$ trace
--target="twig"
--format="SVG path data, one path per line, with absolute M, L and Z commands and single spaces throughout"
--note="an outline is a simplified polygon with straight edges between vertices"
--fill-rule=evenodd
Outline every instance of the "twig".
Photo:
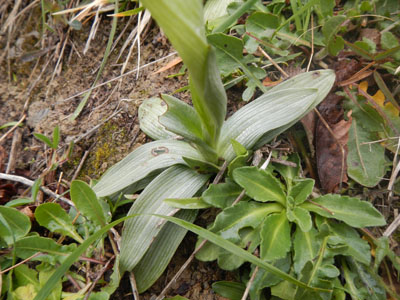
M 134 296 L 134 300 L 139 300 L 139 294 L 137 288 L 136 281 L 134 275 L 133 271 L 132 273 L 131 271 L 129 274 L 130 283 L 131 283 L 132 292 Z
M 383 236 L 388 237 L 396 230 L 399 225 L 400 227 L 400 213 L 394 220 L 387 228 L 387 229 L 384 231 Z
M 250 279 L 247 284 L 245 291 L 241 299 L 242 300 L 246 300 L 250 290 L 251 286 L 253 283 L 258 272 L 259 268 L 257 265 L 256 268 L 255 268 L 253 273 Z
M 389 205 L 391 203 L 391 199 L 393 192 L 393 186 L 396 178 L 400 170 L 400 161 L 399 161 L 396 166 L 392 172 L 388 186 L 389 193 L 388 198 Z
M 86 160 L 86 159 L 90 152 L 88 149 L 87 151 L 85 151 L 83 156 L 82 157 L 80 162 L 71 180 L 72 181 L 76 179 L 79 174 L 80 170 L 81 170 L 83 165 Z
M 222 178 L 223 175 L 226 170 L 227 166 L 228 166 L 228 162 L 226 161 L 224 161 L 223 165 L 222 165 L 220 170 L 213 181 L 213 184 L 218 184 Z
M 0 138 L 0 143 L 13 131 L 25 120 L 26 117 L 25 113 L 18 122 L 12 127 L 1 137 Z
M 275 62 L 263 49 L 259 46 L 258 48 L 261 53 L 273 64 L 275 68 L 279 70 L 284 77 L 285 78 L 289 78 L 290 76 Z
M 332 215 L 335 215 L 335 213 L 327 208 L 309 199 L 310 200 L 306 200 L 309 202 L 317 206 L 326 211 Z
M 314 32 L 313 28 L 314 30 L 313 19 L 313 14 L 311 14 L 311 52 L 309 61 L 307 67 L 306 71 L 308 72 L 310 68 L 311 64 L 314 54 Z
M 22 136 L 21 132 L 19 128 L 17 128 L 14 133 L 12 141 L 11 149 L 10 151 L 9 158 L 6 170 L 6 172 L 4 173 L 9 174 L 11 171 L 12 173 L 15 169 L 16 159 L 17 149 L 21 142 Z
M 4 270 L 0 271 L 0 275 L 1 275 L 19 266 L 20 265 L 24 264 L 24 263 L 29 261 L 34 258 L 42 254 L 41 252 L 38 252 L 16 264 Z
M 293 162 L 285 160 L 283 160 L 275 158 L 271 158 L 271 160 L 269 161 L 276 163 L 291 167 L 296 168 L 297 166 L 297 164 Z
M 109 259 L 103 268 L 102 268 L 90 287 L 85 296 L 84 299 L 85 300 L 89 299 L 89 297 L 95 287 L 95 286 L 97 283 L 101 278 L 105 272 L 108 268 L 108 267 L 111 262 L 115 257 L 115 255 Z
M 34 181 L 33 181 L 21 176 L 11 175 L 3 173 L 0 173 L 0 179 L 8 180 L 18 182 L 32 187 L 34 183 Z M 46 187 L 42 186 L 39 188 L 45 193 L 50 196 L 60 200 L 64 202 L 73 207 L 75 207 L 74 206 L 73 202 L 66 198 L 62 196 L 55 193 Z

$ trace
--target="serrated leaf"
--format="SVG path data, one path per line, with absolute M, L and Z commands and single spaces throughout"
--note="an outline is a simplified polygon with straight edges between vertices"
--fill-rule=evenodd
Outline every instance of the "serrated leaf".
M 202 197 L 195 197 L 191 198 L 168 198 L 164 200 L 164 204 L 165 203 L 172 207 L 184 209 L 203 209 L 211 207 L 212 205 L 204 201 Z
M 312 225 L 312 221 L 310 213 L 307 210 L 300 207 L 295 207 L 292 209 L 287 208 L 287 217 L 289 221 L 294 222 L 300 227 L 302 231 L 307 232 L 311 229 Z
M 285 257 L 291 246 L 290 227 L 285 211 L 275 214 L 269 215 L 264 221 L 260 233 L 261 237 L 260 252 L 260 258 L 263 260 L 270 261 L 281 258 Z
M 266 93 L 257 99 L 246 105 L 233 114 L 223 125 L 221 132 L 221 137 L 218 146 L 218 154 L 223 157 L 228 161 L 232 160 L 235 156 L 230 141 L 234 139 L 243 145 L 247 149 L 252 149 L 257 140 L 262 137 L 265 133 L 269 131 L 285 125 L 302 116 L 316 100 L 317 93 L 315 89 L 309 89 L 305 88 L 299 89 L 289 89 L 283 91 L 271 92 Z
M 104 201 L 99 199 L 98 199 L 94 191 L 90 187 L 89 185 L 82 181 L 78 180 L 74 180 L 71 184 L 70 194 L 72 202 L 73 202 L 78 210 L 87 218 L 97 225 L 103 226 L 107 223 L 107 219 L 106 214 L 101 205 L 100 201 Z
M 302 231 L 299 227 L 297 227 L 294 236 L 293 247 L 294 245 L 294 254 L 293 263 L 295 272 L 299 275 L 305 264 L 309 261 L 313 261 L 318 254 L 318 252 L 320 245 L 321 240 L 317 238 L 317 232 L 315 228 L 312 228 L 307 232 Z
M 145 0 L 140 3 L 150 11 L 152 16 L 160 26 L 170 41 L 173 46 L 178 52 L 184 63 L 188 67 L 190 79 L 190 86 L 193 104 L 197 113 L 202 121 L 203 135 L 207 144 L 213 148 L 218 138 L 221 126 L 225 118 L 227 101 L 225 92 L 215 60 L 214 50 L 208 44 L 205 34 L 203 10 L 201 0 L 188 1 L 184 0 L 165 0 L 159 1 Z
M 294 185 L 291 190 L 290 188 L 289 196 L 293 197 L 295 204 L 298 205 L 302 204 L 311 194 L 315 183 L 315 180 L 308 178 L 304 178 L 306 179 L 300 179 L 296 180 Z
M 58 244 L 53 239 L 36 236 L 29 236 L 18 240 L 15 244 L 17 258 L 25 259 L 31 256 L 40 252 L 41 254 L 31 259 L 33 261 L 39 261 L 48 262 L 54 264 L 57 262 L 63 262 L 70 253 L 74 250 L 76 245 L 72 244 L 65 246 Z
M 219 281 L 212 284 L 212 288 L 215 293 L 225 298 L 227 298 L 231 300 L 238 300 L 242 299 L 242 296 L 246 288 L 244 284 L 243 283 L 226 281 Z
M 193 107 L 178 99 L 169 95 L 163 94 L 162 98 L 166 103 L 168 108 L 164 114 L 159 117 L 159 122 L 168 130 L 188 139 L 188 140 L 196 142 L 201 141 L 202 137 L 202 128 L 201 121 Z
M 201 154 L 195 149 L 187 143 L 181 141 L 171 140 L 160 140 L 143 145 L 132 152 L 126 157 L 107 171 L 96 184 L 93 189 L 98 197 L 101 197 L 113 194 L 146 177 L 153 171 L 169 167 L 169 166 L 177 164 L 185 164 L 182 156 L 203 161 Z
M 159 233 L 150 247 L 143 257 L 133 270 L 139 294 L 142 293 L 152 286 L 155 281 L 160 277 L 168 265 L 182 240 L 186 234 L 187 230 L 172 223 L 167 223 Z M 189 222 L 193 222 L 197 216 L 197 211 L 182 210 L 176 214 L 176 217 L 180 218 Z
M 231 181 L 226 183 L 214 184 L 209 185 L 208 190 L 204 191 L 202 197 L 205 202 L 215 207 L 221 208 L 223 209 L 230 206 L 240 194 L 244 190 L 239 186 Z
M 167 130 L 159 121 L 159 117 L 166 112 L 167 108 L 166 103 L 162 99 L 154 97 L 155 98 L 146 99 L 139 107 L 138 112 L 138 116 L 140 124 L 140 128 L 144 133 L 150 137 L 155 140 L 167 139 L 171 138 L 176 137 L 176 134 Z
M 8 245 L 12 245 L 14 243 L 14 239 L 17 240 L 25 236 L 29 232 L 31 227 L 31 223 L 28 216 L 27 216 L 16 209 L 10 207 L 0 206 L 0 213 L 4 219 L 8 223 L 6 224 L 0 223 L 0 238 L 4 240 Z
M 57 233 L 68 236 L 74 239 L 80 243 L 84 242 L 83 241 L 82 237 L 77 233 L 68 214 L 65 211 L 58 203 L 44 203 L 37 207 L 35 211 L 35 218 L 40 225 L 46 228 L 52 232 Z
M 353 227 L 362 228 L 360 227 L 375 226 L 381 226 L 386 224 L 385 219 L 378 210 L 374 208 L 372 204 L 366 201 L 362 201 L 357 198 L 332 194 L 328 194 L 312 200 L 315 204 L 308 202 L 303 203 L 300 207 L 316 213 L 327 218 L 333 218 L 340 220 Z
M 167 198 L 183 198 L 193 196 L 206 182 L 209 176 L 205 175 L 201 175 L 190 169 L 184 166 L 173 166 L 163 172 L 158 176 L 149 184 L 135 201 L 127 215 L 137 214 L 163 214 L 167 215 L 175 210 L 162 201 Z M 160 221 L 157 217 L 144 216 L 140 216 L 125 222 L 122 234 L 120 263 L 122 272 L 132 270 L 141 259 L 151 244 L 162 228 Z
M 260 202 L 275 201 L 285 205 L 286 201 L 286 196 L 282 189 L 282 187 L 278 180 L 272 175 L 263 170 L 261 170 L 256 167 L 244 167 L 233 170 L 233 177 L 240 186 L 246 190 L 246 194 L 250 197 Z

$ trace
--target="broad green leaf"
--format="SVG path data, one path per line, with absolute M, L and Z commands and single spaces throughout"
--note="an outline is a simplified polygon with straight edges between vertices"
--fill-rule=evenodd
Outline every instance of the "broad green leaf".
M 204 201 L 205 200 L 201 197 L 195 197 L 191 198 L 169 198 L 164 200 L 164 204 L 165 203 L 172 207 L 184 209 L 203 209 L 211 207 L 212 205 Z
M 25 236 L 29 232 L 31 227 L 31 223 L 28 216 L 27 216 L 16 209 L 10 207 L 0 206 L 0 213 L 3 217 L 6 222 L 7 222 L 8 226 L 0 222 L 0 238 L 4 240 L 8 245 L 12 245 L 14 242 L 14 237 L 16 241 L 17 240 Z
M 184 166 L 173 166 L 163 172 L 158 176 L 149 184 L 135 201 L 127 215 L 136 214 L 163 214 L 167 215 L 176 210 L 162 201 L 167 198 L 181 198 L 192 197 L 206 182 L 209 176 L 205 175 L 201 175 L 190 169 Z M 151 244 L 162 228 L 159 218 L 147 216 L 141 216 L 125 222 L 122 234 L 120 264 L 122 271 L 131 271 L 141 259 L 148 249 Z
M 242 299 L 242 297 L 245 291 L 246 287 L 243 283 L 226 281 L 219 281 L 212 284 L 212 288 L 215 293 L 225 298 L 232 300 L 238 300 Z
M 318 270 L 318 275 L 324 278 L 335 278 L 339 276 L 340 275 L 340 271 L 334 265 L 330 264 L 323 264 Z
M 289 110 L 294 103 L 289 99 L 287 100 L 286 105 L 281 111 L 274 113 L 283 114 L 288 113 L 293 115 L 292 120 L 286 120 L 276 127 L 270 128 L 265 131 L 253 147 L 258 148 L 265 144 L 284 131 L 295 124 L 298 120 L 304 116 L 324 99 L 331 89 L 335 80 L 335 73 L 331 70 L 316 70 L 318 71 L 309 72 L 300 74 L 289 79 L 272 88 L 268 93 L 269 94 L 280 91 L 283 91 L 291 89 L 295 89 L 316 88 L 317 90 L 315 101 L 309 105 L 307 100 L 298 104 L 307 107 L 305 112 L 301 116 L 297 116 L 296 111 Z M 266 114 L 264 112 L 262 117 L 261 113 L 258 118 L 264 119 Z M 268 113 L 268 118 L 271 118 L 270 113 Z M 285 115 L 280 117 L 287 117 Z
M 291 245 L 290 230 L 290 225 L 286 216 L 286 212 L 282 211 L 281 213 L 273 214 L 268 216 L 264 221 L 260 233 L 261 237 L 260 254 L 260 258 L 263 260 L 270 261 L 286 257 L 286 253 L 290 250 Z
M 204 17 L 207 22 L 209 22 L 221 17 L 227 15 L 227 6 L 235 0 L 210 0 L 205 3 L 204 8 Z
M 66 258 L 74 249 L 76 245 L 72 244 L 65 246 L 56 243 L 53 239 L 36 236 L 28 236 L 17 241 L 15 245 L 16 249 L 16 254 L 20 259 L 25 259 L 31 256 L 40 252 L 41 254 L 31 259 L 33 261 L 39 261 L 48 262 L 54 264 L 57 262 L 63 262 Z
M 202 122 L 204 131 L 203 136 L 208 144 L 212 147 L 215 145 L 218 138 L 220 129 L 226 114 L 226 105 L 227 101 L 226 96 L 215 60 L 215 55 L 213 49 L 208 44 L 205 34 L 203 10 L 201 0 L 186 1 L 187 0 L 142 0 L 142 5 L 148 9 L 179 54 L 189 71 L 190 81 L 190 86 L 193 104 Z
M 166 103 L 162 99 L 154 97 L 155 98 L 146 99 L 139 107 L 138 112 L 138 116 L 140 124 L 140 129 L 154 140 L 167 139 L 175 137 L 177 135 L 169 131 L 159 122 L 159 117 L 166 112 L 167 108 Z
M 181 141 L 171 140 L 160 140 L 143 145 L 135 150 L 122 160 L 107 171 L 98 182 L 93 189 L 98 197 L 101 197 L 113 194 L 146 177 L 153 171 L 169 167 L 169 166 L 177 164 L 186 164 L 182 158 L 183 156 L 202 161 L 203 159 L 200 153 L 187 143 Z
M 350 178 L 363 185 L 368 187 L 372 187 L 378 184 L 384 176 L 385 172 L 385 149 L 378 143 L 368 143 L 374 141 L 378 138 L 372 132 L 365 128 L 366 125 L 362 126 L 362 122 L 369 118 L 365 117 L 365 113 L 360 112 L 357 116 L 363 116 L 363 119 L 353 119 L 349 133 L 347 161 L 347 172 Z
M 215 207 L 221 208 L 223 209 L 230 206 L 240 194 L 244 190 L 232 181 L 224 183 L 216 184 L 211 184 L 205 192 L 204 190 L 202 197 L 205 202 Z
M 274 203 L 268 204 L 263 204 L 255 202 L 240 202 L 234 206 L 225 209 L 217 216 L 213 226 L 209 229 L 213 232 L 218 233 L 222 237 L 234 241 L 240 240 L 239 231 L 240 229 L 248 227 L 255 228 L 259 226 L 265 217 L 272 213 L 279 212 L 282 210 L 282 206 Z
M 202 137 L 202 128 L 201 121 L 193 107 L 182 101 L 174 97 L 165 94 L 161 96 L 167 105 L 167 109 L 165 113 L 159 117 L 159 121 L 166 129 L 192 141 L 196 142 L 201 141 Z
M 395 35 L 389 31 L 386 31 L 381 34 L 381 42 L 382 48 L 387 50 L 399 46 L 399 42 Z
M 302 231 L 307 232 L 311 229 L 312 225 L 312 221 L 310 213 L 305 209 L 300 207 L 295 207 L 292 209 L 288 208 L 287 211 L 287 217 L 289 221 L 294 222 L 300 227 Z
M 207 36 L 208 41 L 217 49 L 217 60 L 223 74 L 227 75 L 234 72 L 238 68 L 242 69 L 242 70 L 249 79 L 254 82 L 261 91 L 266 92 L 266 89 L 255 75 L 247 65 L 244 59 L 243 55 L 243 51 L 244 45 L 242 40 L 238 38 L 220 33 L 216 33 Z
M 167 223 L 159 233 L 150 247 L 143 257 L 133 270 L 139 294 L 142 293 L 152 286 L 155 281 L 160 277 L 168 265 L 182 240 L 186 234 L 187 230 L 172 223 Z M 180 218 L 189 222 L 193 222 L 197 216 L 197 211 L 182 210 L 176 214 L 176 217 Z
M 307 232 L 302 231 L 299 227 L 297 227 L 294 236 L 293 247 L 294 245 L 294 255 L 293 262 L 294 270 L 296 274 L 300 274 L 301 271 L 305 265 L 309 261 L 313 261 L 316 256 L 318 255 L 318 251 L 320 246 L 320 239 L 317 238 L 317 232 L 315 228 L 312 228 Z
M 29 268 L 27 265 L 23 264 L 14 269 L 14 273 L 17 285 L 20 286 L 31 284 L 37 287 L 39 283 L 38 278 L 38 274 L 36 270 Z
M 322 32 L 325 38 L 325 45 L 328 46 L 334 41 L 336 33 L 339 31 L 342 25 L 347 18 L 347 17 L 342 15 L 338 15 L 330 18 L 326 21 L 322 28 Z
M 269 173 L 256 167 L 244 167 L 233 170 L 233 176 L 235 180 L 240 186 L 246 190 L 246 194 L 250 197 L 260 202 L 275 201 L 285 205 L 286 201 L 286 196 L 278 179 Z
M 300 89 L 289 89 L 283 91 L 269 92 L 263 95 L 257 99 L 246 105 L 233 114 L 223 125 L 221 132 L 221 137 L 218 147 L 218 153 L 228 161 L 232 160 L 235 156 L 233 149 L 230 142 L 233 138 L 248 149 L 252 149 L 257 140 L 262 137 L 265 133 L 269 131 L 285 125 L 297 119 L 305 113 L 316 101 L 317 91 L 313 89 L 304 88 Z
M 206 160 L 202 160 L 194 159 L 187 157 L 183 156 L 182 158 L 188 167 L 202 174 L 214 173 L 218 173 L 220 169 L 218 166 L 210 162 L 213 158 L 213 156 L 215 153 L 214 151 L 208 152 L 201 151 L 205 149 L 201 147 L 199 147 L 199 151 L 203 153 Z M 206 157 L 210 158 L 210 160 L 206 159 Z M 209 157 L 208 153 L 209 154 L 212 153 Z
M 315 204 L 310 202 L 306 202 L 301 205 L 301 207 L 318 214 L 327 218 L 333 218 L 340 220 L 353 227 L 362 228 L 360 227 L 375 226 L 381 226 L 386 224 L 385 219 L 378 210 L 374 208 L 372 204 L 366 201 L 362 201 L 357 198 L 332 194 L 328 194 L 312 200 Z
M 389 49 L 383 52 L 377 53 L 374 57 L 375 60 L 377 61 L 382 60 L 388 57 L 393 57 L 398 60 L 399 58 L 400 60 L 400 44 L 399 46 Z
M 83 241 L 82 237 L 77 233 L 68 214 L 65 211 L 58 203 L 45 203 L 37 207 L 35 211 L 35 218 L 40 225 L 46 228 L 52 232 L 57 233 L 68 236 L 74 239 L 80 243 L 84 242 Z
M 259 12 L 254 12 L 246 21 L 246 30 L 261 39 L 264 38 L 271 38 L 274 32 L 279 26 L 280 22 L 279 17 L 273 14 L 269 13 Z
M 246 149 L 246 153 L 241 155 L 236 156 L 229 164 L 228 167 L 228 176 L 232 178 L 232 174 L 235 169 L 238 168 L 248 165 L 252 152 L 253 151 L 247 151 Z
M 244 155 L 248 154 L 248 150 L 242 145 L 238 142 L 232 138 L 231 143 L 234 151 L 237 156 Z
M 107 222 L 107 218 L 105 213 L 100 202 L 103 201 L 96 196 L 95 192 L 91 189 L 89 185 L 82 181 L 78 180 L 74 180 L 71 184 L 70 194 L 72 201 L 83 216 L 87 218 L 95 224 L 97 225 L 104 226 Z
M 299 179 L 295 181 L 295 184 L 289 193 L 289 196 L 293 197 L 296 205 L 300 205 L 301 204 L 311 195 L 315 182 L 314 180 L 309 178 L 304 178 L 306 179 Z

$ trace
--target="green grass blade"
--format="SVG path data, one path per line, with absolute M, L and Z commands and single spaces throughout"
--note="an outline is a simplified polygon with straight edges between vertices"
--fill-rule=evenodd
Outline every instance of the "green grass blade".
M 248 0 L 242 4 L 233 14 L 217 27 L 213 30 L 213 33 L 216 33 L 223 32 L 229 27 L 235 23 L 237 19 L 238 19 L 252 7 L 259 0 Z
M 168 216 L 156 215 L 157 216 L 169 220 L 169 221 L 185 228 L 202 237 L 237 256 L 266 270 L 281 278 L 298 286 L 302 288 L 318 292 L 330 292 L 330 290 L 312 287 L 306 284 L 287 274 L 279 269 L 255 256 L 231 242 L 207 230 L 196 225 L 190 223 L 183 220 Z

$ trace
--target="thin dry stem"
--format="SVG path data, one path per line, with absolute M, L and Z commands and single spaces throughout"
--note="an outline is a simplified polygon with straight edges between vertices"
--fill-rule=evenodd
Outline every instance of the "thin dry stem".
M 311 52 L 309 61 L 307 67 L 306 71 L 308 72 L 310 68 L 311 64 L 314 54 L 314 25 L 313 14 L 311 14 Z
M 251 287 L 259 270 L 259 268 L 257 265 L 256 268 L 255 268 L 253 273 L 250 279 L 247 284 L 245 291 L 241 299 L 242 300 L 246 300 L 249 293 Z

